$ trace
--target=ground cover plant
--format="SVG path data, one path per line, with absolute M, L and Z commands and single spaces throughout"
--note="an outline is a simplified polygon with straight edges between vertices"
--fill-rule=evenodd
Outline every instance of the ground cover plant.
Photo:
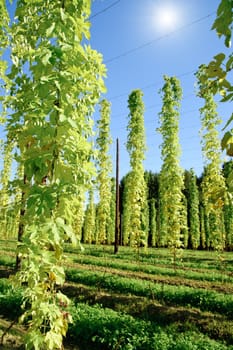
M 232 295 L 233 285 L 230 266 L 233 257 L 232 253 L 224 253 L 225 262 L 221 272 L 213 266 L 217 262 L 215 253 L 183 251 L 182 263 L 174 271 L 171 259 L 170 249 L 150 249 L 147 253 L 142 250 L 138 256 L 138 251 L 125 247 L 120 247 L 118 256 L 113 255 L 113 246 L 98 246 L 84 245 L 82 251 L 67 244 L 65 250 L 67 261 L 63 266 L 66 272 L 66 281 L 61 290 L 72 299 L 72 304 L 65 312 L 69 312 L 73 318 L 73 323 L 69 329 L 64 347 L 83 350 L 88 348 L 97 349 L 133 349 L 137 350 L 168 349 L 233 349 L 233 299 Z M 5 277 L 10 274 L 14 274 L 14 257 L 16 242 L 8 243 L 1 240 L 0 245 L 1 254 L 0 267 L 0 306 L 1 322 L 8 322 L 8 324 L 1 323 L 3 343 L 11 342 L 19 336 L 15 327 L 23 327 L 18 325 L 18 318 L 22 312 L 21 306 L 23 297 L 22 290 L 13 288 L 11 279 Z M 17 340 L 14 345 L 19 347 L 22 341 Z M 13 326 L 7 331 L 13 321 Z

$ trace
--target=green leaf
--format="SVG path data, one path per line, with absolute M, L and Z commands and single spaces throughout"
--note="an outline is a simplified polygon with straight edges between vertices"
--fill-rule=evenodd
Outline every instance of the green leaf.
M 15 67 L 18 67 L 19 65 L 19 59 L 16 55 L 12 55 L 11 58 L 12 61 Z
M 77 124 L 76 121 L 69 117 L 68 116 L 67 120 L 71 126 L 72 127 L 76 129 L 77 128 Z
M 228 175 L 227 179 L 227 183 L 229 187 L 229 189 L 233 194 L 233 172 L 232 172 Z
M 229 48 L 231 44 L 231 40 L 232 20 L 232 1 L 230 0 L 221 0 L 217 10 L 217 16 L 213 24 L 212 29 L 215 29 L 219 37 L 224 36 L 225 38 L 225 45 Z
M 61 86 L 59 82 L 59 81 L 56 80 L 54 81 L 55 85 L 60 92 L 61 90 Z
M 233 93 L 228 94 L 227 95 L 225 90 L 224 89 L 222 95 L 224 96 L 221 100 L 221 102 L 233 101 Z
M 60 13 L 62 21 L 65 22 L 66 18 L 67 17 L 63 8 L 61 6 L 60 8 Z
M 50 59 L 52 56 L 52 54 L 50 50 L 49 49 L 46 53 L 46 54 L 43 55 L 41 60 L 42 62 L 45 66 L 49 64 L 48 63 Z
M 49 82 L 49 78 L 46 76 L 42 76 L 40 79 L 42 83 Z
M 232 156 L 233 156 L 233 134 L 229 131 L 225 133 L 222 139 L 221 144 L 222 150 L 226 150 L 227 155 Z
M 233 112 L 231 116 L 229 119 L 222 130 L 225 130 L 228 126 L 233 120 Z
M 214 56 L 214 58 L 217 62 L 218 65 L 222 64 L 222 62 L 225 58 L 225 54 L 221 53 L 217 54 L 219 55 Z
M 231 46 L 231 34 L 227 34 L 229 35 L 226 35 L 225 40 L 224 42 L 226 47 L 230 48 Z
M 233 69 L 233 55 L 231 55 L 226 64 L 226 71 L 229 71 Z
M 53 32 L 55 28 L 55 22 L 53 22 L 51 26 L 46 30 L 46 36 L 49 37 L 50 37 L 50 36 Z
M 60 123 L 61 121 L 62 123 L 66 121 L 67 119 L 66 115 L 62 113 L 60 113 L 59 116 Z

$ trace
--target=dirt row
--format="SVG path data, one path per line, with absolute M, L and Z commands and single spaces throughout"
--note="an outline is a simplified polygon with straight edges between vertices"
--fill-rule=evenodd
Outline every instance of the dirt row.
M 142 272 L 136 272 L 124 270 L 120 270 L 115 268 L 99 266 L 87 264 L 71 263 L 73 264 L 65 264 L 65 266 L 72 268 L 84 270 L 88 270 L 93 272 L 97 271 L 105 273 L 109 273 L 111 274 L 129 278 L 135 278 L 150 281 L 155 283 L 159 283 L 171 285 L 176 286 L 188 286 L 186 287 L 205 289 L 212 290 L 226 294 L 233 294 L 233 285 L 230 283 L 218 282 L 194 280 L 178 276 L 170 276 L 154 275 Z
M 147 298 L 117 293 L 110 292 L 80 284 L 70 283 L 68 282 L 63 286 L 62 291 L 75 302 L 86 302 L 92 305 L 97 303 L 116 311 L 126 313 L 138 318 L 156 323 L 164 327 L 172 324 L 181 332 L 196 329 L 206 335 L 213 339 L 225 341 L 229 344 L 233 344 L 233 320 L 229 320 L 223 315 L 216 314 L 209 312 L 203 312 L 198 309 L 188 307 L 170 306 L 160 303 L 152 298 Z M 70 264 L 66 267 L 88 270 L 93 272 L 98 271 L 105 273 L 109 273 L 130 278 L 139 278 L 145 280 L 149 280 L 155 283 L 161 283 L 175 285 L 187 285 L 193 288 L 206 288 L 229 293 L 233 290 L 232 286 L 221 285 L 217 286 L 210 282 L 188 280 L 177 277 L 155 276 L 139 272 L 120 271 L 116 269 L 103 267 L 99 267 L 92 265 Z M 2 331 L 7 331 L 0 347 L 0 349 L 6 350 L 13 349 L 23 349 L 21 337 L 24 331 L 19 325 L 13 323 L 8 332 L 7 329 L 11 325 L 10 321 L 0 318 L 0 338 L 4 332 Z M 1 265 L 0 270 L 0 277 L 7 277 L 15 271 Z M 65 348 L 66 350 L 77 349 L 75 346 L 68 343 Z
M 202 311 L 195 308 L 176 306 L 172 306 L 160 303 L 156 300 L 150 299 L 145 297 L 141 297 L 130 294 L 129 295 L 112 292 L 111 293 L 103 290 L 98 290 L 94 287 L 90 287 L 82 284 L 69 283 L 65 283 L 62 292 L 75 302 L 86 302 L 91 305 L 98 304 L 102 305 L 103 307 L 110 308 L 116 311 L 126 313 L 138 318 L 149 321 L 154 322 L 162 327 L 165 327 L 172 324 L 176 326 L 180 332 L 196 329 L 213 339 L 225 341 L 229 344 L 233 344 L 233 320 L 230 320 L 223 315 Z

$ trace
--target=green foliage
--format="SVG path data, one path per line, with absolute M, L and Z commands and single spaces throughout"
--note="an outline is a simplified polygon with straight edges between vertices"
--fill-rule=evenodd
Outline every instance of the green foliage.
M 228 250 L 232 250 L 233 248 L 233 210 L 233 204 L 231 203 L 224 205 L 224 215 L 225 225 L 226 243 L 226 247 Z
M 155 247 L 157 243 L 158 238 L 157 237 L 157 220 L 155 203 L 155 199 L 150 199 L 149 202 L 149 236 L 151 240 L 151 242 L 150 242 L 152 247 Z
M 61 217 L 62 215 L 62 211 L 66 213 L 66 208 L 68 207 L 67 214 L 67 222 L 71 222 L 70 223 L 79 242 L 81 241 L 82 235 L 82 231 L 84 220 L 84 215 L 85 209 L 84 211 L 85 203 L 85 196 L 84 191 L 80 188 L 79 194 L 75 196 L 76 195 L 74 195 L 69 203 L 67 207 L 67 202 L 66 200 L 63 206 L 62 204 L 61 211 Z M 73 215 L 70 215 L 70 220 L 69 220 L 69 216 L 70 212 Z M 62 197 L 61 199 L 59 205 L 62 201 Z
M 159 283 L 154 284 L 149 281 L 118 276 L 107 273 L 101 273 L 89 271 L 78 271 L 73 269 L 67 271 L 67 276 L 70 281 L 77 283 L 83 283 L 90 286 L 94 285 L 106 290 L 124 294 L 131 293 L 137 296 L 143 296 L 149 298 L 153 298 L 157 301 L 172 305 L 192 306 L 204 311 L 209 311 L 222 313 L 229 317 L 233 316 L 232 306 L 233 308 L 233 298 L 231 294 L 218 293 L 214 291 L 196 288 L 196 289 L 183 286 L 175 286 Z
M 83 239 L 84 243 L 90 243 L 94 242 L 95 236 L 95 213 L 96 213 L 95 209 L 94 198 L 94 194 L 93 189 L 91 189 L 89 190 L 89 194 L 88 203 L 86 208 L 85 215 L 83 229 Z
M 224 270 L 217 271 L 218 266 L 214 252 L 192 251 L 184 251 L 182 265 L 174 271 L 167 249 L 155 249 L 149 248 L 140 254 L 140 262 L 135 256 L 134 250 L 129 247 L 122 247 L 117 255 L 112 256 L 112 247 L 87 245 L 84 251 L 78 254 L 80 248 L 74 247 L 70 244 L 66 244 L 66 250 L 69 254 L 69 265 L 72 261 L 73 270 L 68 267 L 67 274 L 72 284 L 67 285 L 67 291 L 71 293 L 74 299 L 74 303 L 84 301 L 92 303 L 101 302 L 101 306 L 90 306 L 85 304 L 67 305 L 64 298 L 61 302 L 64 316 L 72 315 L 73 322 L 69 329 L 67 336 L 67 343 L 71 348 L 73 344 L 85 349 L 137 349 L 141 350 L 156 349 L 232 349 L 232 301 L 231 289 L 232 253 L 224 253 Z M 22 311 L 20 307 L 23 293 L 10 285 L 11 280 L 0 279 L 0 306 L 1 314 L 15 317 L 20 315 Z M 1 255 L 9 253 L 9 249 L 14 249 L 15 243 L 0 241 L 2 251 Z M 86 267 L 75 264 L 76 260 L 88 265 Z M 104 308 L 109 305 L 119 312 Z M 13 315 L 9 308 L 19 311 Z M 82 295 L 78 294 L 79 289 L 83 291 Z M 221 343 L 225 339 L 228 345 Z M 20 297 L 14 297 L 18 292 Z
M 159 175 L 158 173 L 154 173 L 151 171 L 145 171 L 144 175 L 145 179 L 148 189 L 147 191 L 148 199 L 149 200 L 153 198 L 156 199 L 158 198 L 159 188 Z
M 116 180 L 117 179 L 113 178 L 111 180 L 111 193 L 110 210 L 110 214 L 107 223 L 108 231 L 107 240 L 107 244 L 112 244 L 115 240 L 115 226 L 116 208 Z
M 9 110 L 9 116 L 6 122 L 8 138 L 16 144 L 15 159 L 24 173 L 24 180 L 14 181 L 15 189 L 20 188 L 22 199 L 20 226 L 20 237 L 22 241 L 18 247 L 18 256 L 24 259 L 22 269 L 16 278 L 18 284 L 25 283 L 25 317 L 30 319 L 26 343 L 27 349 L 57 349 L 61 347 L 70 319 L 69 314 L 65 316 L 61 304 L 67 303 L 66 297 L 56 292 L 55 285 L 61 285 L 64 281 L 64 271 L 62 265 L 63 244 L 65 240 L 76 241 L 76 237 L 72 229 L 74 225 L 74 214 L 80 213 L 78 221 L 82 221 L 82 205 L 78 208 L 75 203 L 80 202 L 94 174 L 94 169 L 91 160 L 93 152 L 89 139 L 93 134 L 93 123 L 91 115 L 101 94 L 105 90 L 103 79 L 105 67 L 102 63 L 102 56 L 87 45 L 83 46 L 83 38 L 89 39 L 89 18 L 91 1 L 75 2 L 57 0 L 53 1 L 37 2 L 31 0 L 17 2 L 14 22 L 11 25 L 9 43 L 12 63 L 7 78 L 11 81 L 10 90 L 5 91 L 3 110 Z
M 221 141 L 221 146 L 223 150 L 226 150 L 226 153 L 227 155 L 232 157 L 233 155 L 233 134 L 232 129 L 229 131 L 225 132 L 225 133 Z M 229 121 L 229 123 L 232 122 L 233 118 L 233 116 L 232 116 Z M 230 181 L 232 181 L 232 177 L 231 175 Z M 230 187 L 231 191 L 232 191 L 232 186 Z M 227 123 L 226 127 L 228 125 Z
M 129 350 L 138 349 L 145 349 L 146 341 L 148 345 L 150 332 L 146 334 L 146 329 L 149 324 L 142 321 L 136 320 L 130 316 L 115 312 L 109 309 L 104 309 L 98 305 L 93 307 L 83 304 L 78 304 L 75 310 L 76 318 L 74 315 L 74 324 L 71 328 L 71 333 L 75 340 L 77 337 L 85 347 L 91 346 L 97 349 L 125 349 Z
M 98 259 L 94 259 L 93 256 L 82 256 L 74 259 L 75 262 L 87 265 L 100 266 L 108 268 L 112 268 L 125 271 L 137 272 L 141 272 L 149 274 L 152 276 L 164 276 L 175 277 L 179 278 L 182 277 L 188 280 L 203 281 L 218 282 L 222 283 L 225 282 L 229 283 L 233 282 L 233 278 L 228 275 L 224 275 L 223 272 L 216 272 L 206 271 L 204 272 L 192 271 L 193 265 L 189 266 L 183 271 L 182 266 L 178 266 L 174 272 L 173 268 L 168 265 L 166 266 L 156 266 L 148 261 L 140 264 L 134 263 L 127 261 L 123 262 L 122 259 L 119 261 L 114 261 L 110 258 L 105 258 L 104 260 Z M 147 277 L 149 278 L 149 276 L 144 276 Z
M 194 331 L 177 332 L 177 328 L 172 326 L 167 326 L 162 329 L 155 323 L 135 318 L 122 312 L 117 312 L 99 305 L 91 306 L 79 302 L 77 305 L 73 305 L 66 310 L 64 314 L 68 311 L 72 316 L 73 322 L 68 331 L 68 340 L 75 344 L 79 343 L 82 348 L 106 349 L 139 350 L 161 350 L 184 349 L 197 350 L 201 349 L 206 350 L 219 350 L 232 349 L 232 346 L 227 346 L 222 343 L 210 339 L 206 336 Z M 4 315 L 14 317 L 21 314 L 20 306 L 22 295 L 21 291 L 16 291 L 11 288 L 8 282 L 1 281 L 0 286 L 0 309 Z M 40 349 L 39 343 L 40 338 L 35 334 L 35 342 Z M 14 315 L 11 311 L 14 310 Z
M 111 142 L 110 131 L 110 103 L 106 100 L 102 100 L 100 104 L 101 107 L 100 112 L 100 118 L 97 123 L 98 125 L 98 136 L 96 141 L 98 149 L 98 156 L 97 161 L 98 169 L 97 182 L 99 190 L 99 204 L 98 211 L 99 231 L 98 242 L 105 243 L 107 239 L 109 241 L 108 219 L 110 216 L 111 190 L 111 176 L 112 166 L 109 154 L 108 153 Z
M 127 230 L 126 234 L 128 235 L 130 245 L 137 247 L 144 246 L 146 247 L 148 243 L 148 226 L 146 222 L 146 215 L 145 213 L 147 205 L 146 198 L 147 200 L 146 185 L 144 175 L 143 159 L 144 161 L 146 147 L 145 142 L 144 113 L 144 105 L 142 99 L 142 92 L 139 90 L 134 90 L 130 95 L 128 100 L 129 114 L 129 119 L 127 128 L 128 134 L 127 142 L 126 146 L 129 153 L 131 170 L 127 179 L 127 190 L 125 194 L 126 207 L 127 213 L 124 215 L 127 216 Z
M 63 317 L 63 308 L 61 307 L 64 303 L 68 304 L 68 299 L 63 295 L 55 291 L 55 285 L 63 285 L 65 276 L 63 268 L 61 264 L 62 258 L 62 247 L 61 242 L 67 237 L 71 238 L 72 234 L 69 227 L 64 222 L 64 220 L 58 218 L 53 222 L 49 219 L 42 225 L 26 225 L 22 242 L 18 248 L 20 253 L 25 259 L 22 270 L 16 275 L 15 280 L 16 285 L 20 284 L 27 284 L 24 293 L 24 297 L 25 301 L 23 305 L 25 311 L 22 317 L 22 321 L 30 319 L 29 326 L 29 330 L 25 340 L 28 349 L 41 349 L 45 347 L 49 349 L 58 349 L 66 333 L 68 324 L 71 320 L 70 316 Z M 47 250 L 49 245 L 52 251 Z M 31 308 L 27 308 L 29 302 Z
M 206 216 L 205 214 L 205 210 L 203 206 L 200 206 L 200 244 L 203 249 L 206 248 L 206 236 L 208 236 L 208 228 L 206 224 L 207 224 Z
M 232 1 L 230 0 L 222 0 L 219 5 L 217 12 L 217 17 L 214 22 L 212 28 L 213 29 L 215 29 L 219 37 L 224 36 L 225 38 L 225 45 L 228 47 L 232 46 L 231 45 L 231 38 L 233 26 L 233 10 Z
M 233 186 L 233 162 L 231 161 L 227 162 L 225 162 L 223 166 L 223 170 L 226 181 L 227 188 L 229 192 L 228 191 L 228 195 L 232 200 L 232 194 L 231 194 Z
M 225 225 L 226 241 L 226 247 L 229 251 L 233 249 L 233 209 L 232 194 L 231 196 L 232 189 L 231 191 L 233 184 L 232 185 L 233 169 L 233 164 L 232 160 L 224 163 L 223 168 L 223 173 L 226 180 L 226 185 L 229 192 L 228 194 L 230 198 L 229 199 L 224 205 L 224 221 Z
M 215 342 L 207 337 L 193 332 L 188 332 L 177 334 L 172 327 L 168 327 L 164 330 L 148 321 L 139 320 L 125 314 L 113 311 L 109 309 L 105 309 L 97 305 L 93 307 L 83 304 L 78 304 L 73 312 L 74 322 L 70 330 L 70 335 L 73 340 L 80 339 L 83 346 L 87 348 L 103 349 L 122 350 L 210 350 L 224 350 L 228 348 L 222 343 Z
M 223 102 L 229 101 L 233 101 L 233 88 L 232 84 L 229 80 L 229 75 L 233 68 L 233 56 L 231 52 L 228 57 L 224 53 L 220 53 L 215 55 L 212 61 L 208 65 L 206 69 L 206 76 L 207 77 L 203 78 L 206 84 L 206 89 L 211 90 L 213 94 L 220 93 Z M 221 0 L 218 7 L 217 14 L 216 18 L 213 24 L 212 29 L 216 30 L 219 37 L 223 36 L 225 39 L 225 46 L 229 48 L 231 47 L 231 40 L 233 25 L 233 7 L 232 0 Z M 222 140 L 222 149 L 226 150 L 226 152 L 229 156 L 233 156 L 233 151 L 232 128 L 226 132 Z M 231 114 L 225 126 L 225 128 L 231 124 L 233 119 L 233 114 Z
M 197 249 L 200 245 L 200 223 L 199 202 L 199 193 L 197 185 L 197 180 L 193 170 L 192 168 L 190 171 L 190 177 L 188 183 L 188 189 L 189 197 L 188 195 L 189 215 L 189 223 L 190 231 L 189 231 L 191 247 L 195 249 Z
M 4 266 L 11 267 L 13 268 L 15 265 L 15 255 L 14 257 L 12 256 L 8 256 L 4 255 L 0 257 L 0 264 Z
M 3 59 L 4 52 L 5 52 L 9 44 L 9 21 L 10 21 L 8 12 L 6 6 L 6 1 L 1 0 L 0 3 L 0 40 L 1 44 L 0 49 L 0 90 L 0 100 L 1 108 L 0 123 L 1 123 L 5 122 L 6 112 L 6 111 L 3 104 L 2 105 L 2 101 L 4 97 L 4 90 L 9 88 L 11 84 L 10 80 L 7 77 L 6 73 L 8 66 L 8 65 L 7 61 Z
M 0 281 L 0 314 L 5 317 L 12 319 L 19 317 L 22 313 L 21 305 L 23 301 L 23 292 L 21 288 L 19 289 L 20 288 L 15 289 L 14 287 L 10 285 L 8 280 L 2 279 Z
M 122 231 L 123 237 L 122 241 L 124 246 L 128 245 L 129 243 L 130 229 L 130 210 L 129 192 L 128 187 L 130 186 L 129 179 L 129 172 L 121 181 L 120 187 L 121 191 L 121 197 L 120 195 L 121 201 L 121 202 L 122 222 Z
M 94 260 L 103 257 L 107 265 L 107 261 L 115 261 L 122 260 L 125 262 L 133 262 L 137 265 L 145 264 L 158 266 L 156 265 L 160 264 L 165 265 L 170 268 L 173 267 L 171 257 L 168 253 L 168 250 L 163 248 L 148 248 L 147 250 L 141 249 L 141 252 L 139 258 L 135 256 L 135 251 L 129 247 L 121 247 L 118 254 L 116 256 L 112 254 L 112 246 L 107 246 L 103 247 L 96 245 L 84 245 L 84 249 L 85 248 L 83 253 L 85 257 L 90 256 L 90 259 Z M 213 251 L 191 250 L 183 250 L 182 260 L 177 261 L 177 266 L 182 270 L 184 267 L 184 271 L 197 268 L 207 270 L 207 275 L 210 269 L 212 274 L 220 269 L 219 260 L 216 261 L 216 254 L 213 254 Z M 230 274 L 233 272 L 232 257 L 232 253 L 224 252 L 222 255 L 224 260 L 227 265 L 225 263 L 225 272 Z M 65 251 L 74 253 L 76 259 L 78 254 L 80 254 L 80 248 L 76 248 L 67 243 Z M 177 270 L 172 272 L 175 273 L 179 271 L 178 267 Z
M 163 141 L 161 145 L 161 156 L 163 163 L 159 179 L 160 211 L 160 241 L 162 245 L 168 245 L 172 250 L 174 261 L 176 260 L 177 248 L 181 248 L 182 244 L 181 239 L 181 232 L 182 226 L 181 222 L 182 202 L 183 176 L 179 163 L 180 148 L 178 135 L 179 127 L 179 113 L 178 109 L 180 104 L 180 100 L 182 95 L 182 91 L 178 80 L 174 77 L 170 77 L 164 76 L 165 83 L 161 91 L 163 99 L 163 105 L 160 114 L 160 126 L 159 131 L 162 135 Z
M 207 208 L 204 203 L 205 199 L 205 195 L 203 192 L 203 187 L 206 180 L 206 174 L 207 168 L 200 178 L 196 176 L 192 169 L 184 171 L 184 185 L 182 186 L 181 197 L 180 224 L 180 239 L 184 248 L 199 249 L 197 248 L 210 249 L 210 235 L 211 231 L 210 222 L 208 218 Z M 165 230 L 164 232 L 166 216 L 163 215 L 163 207 L 161 201 L 161 192 L 159 195 L 159 179 L 161 179 L 161 172 L 160 174 L 145 171 L 144 175 L 146 186 L 148 209 L 148 213 L 143 217 L 148 219 L 145 222 L 149 229 L 148 234 L 148 246 L 164 247 L 168 244 Z M 212 142 L 212 137 L 211 135 L 208 144 L 210 148 L 210 152 L 209 156 L 214 160 L 220 159 L 219 164 L 219 174 L 217 173 L 213 177 L 213 181 L 212 192 L 213 196 L 212 203 L 217 206 L 218 205 L 223 206 L 224 210 L 220 211 L 219 227 L 221 230 L 223 239 L 227 238 L 225 243 L 233 241 L 230 227 L 231 217 L 231 205 L 232 197 L 230 193 L 225 193 L 226 188 L 229 189 L 232 185 L 231 177 L 232 170 L 229 164 L 228 171 L 222 172 L 221 156 L 221 151 L 217 147 L 217 143 L 219 146 L 219 140 L 215 143 Z M 129 210 L 127 210 L 128 203 L 127 203 L 130 172 L 121 179 L 120 188 L 120 207 L 122 215 L 122 221 L 123 245 L 129 245 Z M 219 175 L 222 179 L 219 184 L 223 181 L 223 188 L 219 187 L 219 192 L 215 193 L 216 189 L 214 187 L 218 182 Z M 216 153 L 211 151 L 212 146 L 216 148 Z M 152 244 L 152 230 L 154 233 L 156 231 Z M 231 249 L 231 244 L 227 244 L 227 249 Z M 225 162 L 223 170 L 228 166 Z M 156 212 L 156 218 L 154 218 L 154 209 Z M 155 208 L 151 206 L 153 200 Z M 207 139 L 206 131 L 203 132 Z M 213 137 L 216 136 L 214 131 Z M 225 180 L 227 183 L 225 186 Z
M 221 149 L 219 135 L 217 128 L 217 126 L 222 122 L 216 111 L 216 103 L 214 102 L 213 93 L 206 88 L 206 84 L 204 79 L 202 78 L 206 76 L 206 67 L 203 65 L 199 70 L 197 74 L 199 89 L 198 95 L 204 99 L 204 106 L 200 108 L 202 131 L 202 149 L 203 155 L 206 161 L 206 165 L 202 185 L 202 198 L 203 202 L 209 222 L 210 228 L 210 235 L 206 245 L 215 249 L 222 249 L 225 244 L 225 239 L 222 227 L 222 210 L 224 203 L 226 192 L 225 180 L 222 173 L 221 162 Z
M 13 237 L 12 231 L 14 232 L 14 229 L 12 230 L 13 222 L 15 218 L 15 210 L 12 198 L 12 196 L 9 190 L 10 178 L 11 174 L 12 160 L 13 157 L 12 152 L 14 144 L 11 140 L 7 140 L 7 142 L 5 142 L 3 155 L 4 153 L 3 164 L 3 169 L 0 174 L 0 182 L 1 186 L 0 193 L 0 209 L 1 217 L 0 215 L 1 225 L 0 234 L 2 238 L 6 238 Z

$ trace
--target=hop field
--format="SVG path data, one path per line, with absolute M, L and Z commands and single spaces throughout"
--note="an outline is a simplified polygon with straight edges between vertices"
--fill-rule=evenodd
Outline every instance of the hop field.
M 73 322 L 70 326 L 66 339 L 66 349 L 75 349 L 84 350 L 89 349 L 130 350 L 203 349 L 233 349 L 233 280 L 232 269 L 233 253 L 222 253 L 221 260 L 215 252 L 191 251 L 184 251 L 174 267 L 172 262 L 170 251 L 166 249 L 152 249 L 135 251 L 131 248 L 121 247 L 118 254 L 114 255 L 112 246 L 97 246 L 85 245 L 83 251 L 74 248 L 67 244 L 65 249 L 66 259 L 64 263 L 66 274 L 66 282 L 62 288 L 63 292 L 71 298 L 72 302 L 67 311 L 73 316 Z M 22 311 L 20 306 L 22 302 L 22 290 L 12 288 L 10 275 L 14 274 L 14 265 L 16 241 L 1 241 L 0 246 L 1 251 L 0 266 L 1 279 L 0 288 L 1 341 L 5 348 L 18 349 L 23 346 L 23 337 L 27 331 L 27 324 L 19 324 L 18 319 Z

